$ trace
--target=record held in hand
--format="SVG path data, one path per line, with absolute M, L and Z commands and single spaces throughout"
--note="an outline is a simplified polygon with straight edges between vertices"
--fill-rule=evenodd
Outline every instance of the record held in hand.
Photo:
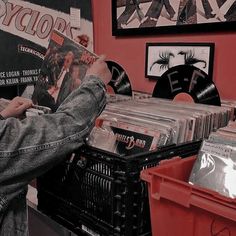
M 215 85 L 205 72 L 193 66 L 185 65 L 180 65 L 171 68 L 165 72 L 157 82 L 152 95 L 154 97 L 172 99 L 177 100 L 181 97 L 188 98 L 184 100 L 190 100 L 196 103 L 200 103 L 204 104 L 221 106 L 220 96 L 217 89 Z
M 111 86 L 115 93 L 115 94 L 119 94 L 123 95 L 132 96 L 132 90 L 130 81 L 127 74 L 121 66 L 115 62 L 111 61 L 106 61 L 107 64 L 109 69 L 112 74 L 112 78 L 110 82 L 107 84 Z

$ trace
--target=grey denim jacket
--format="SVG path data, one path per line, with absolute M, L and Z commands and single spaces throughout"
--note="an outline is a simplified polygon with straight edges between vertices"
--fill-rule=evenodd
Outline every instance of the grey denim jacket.
M 81 146 L 94 125 L 96 117 L 101 113 L 104 108 L 106 103 L 105 86 L 103 82 L 93 76 L 89 76 L 83 80 L 81 86 L 70 94 L 54 114 L 27 118 L 21 121 L 14 118 L 10 118 L 0 121 L 0 236 L 23 236 L 28 235 L 26 203 L 26 191 L 28 183 L 37 176 L 43 173 L 64 159 L 65 156 Z

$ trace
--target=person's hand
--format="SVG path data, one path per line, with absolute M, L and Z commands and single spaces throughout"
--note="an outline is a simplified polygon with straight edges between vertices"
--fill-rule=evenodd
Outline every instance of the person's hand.
M 110 70 L 109 70 L 107 65 L 105 61 L 105 56 L 103 55 L 97 59 L 87 71 L 86 76 L 93 75 L 99 78 L 107 85 L 110 81 L 112 76 Z
M 4 110 L 0 113 L 2 117 L 6 118 L 13 117 L 18 117 L 22 115 L 25 111 L 27 109 L 31 107 L 33 103 L 32 102 L 30 99 L 28 99 L 21 97 L 15 97 Z

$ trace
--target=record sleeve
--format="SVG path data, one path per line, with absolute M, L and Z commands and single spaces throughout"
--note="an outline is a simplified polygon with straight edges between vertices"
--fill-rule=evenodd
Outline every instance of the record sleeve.
M 236 116 L 236 101 L 234 100 L 223 100 L 221 101 L 222 105 L 222 106 L 227 107 L 229 107 L 231 110 L 231 120 L 235 120 Z
M 56 30 L 54 30 L 51 35 L 49 45 L 41 68 L 39 77 L 37 82 L 35 88 L 32 98 L 34 104 L 48 107 L 54 112 L 70 93 L 80 85 L 85 76 L 86 72 L 88 68 L 98 57 L 82 45 L 75 41 L 67 37 L 63 34 Z
M 231 121 L 228 123 L 228 127 L 230 127 L 236 129 L 236 122 L 235 121 Z
M 143 126 L 128 123 L 130 122 L 125 123 L 121 121 L 116 122 L 111 120 L 104 120 L 102 126 L 99 128 L 97 127 L 93 129 L 90 135 L 88 140 L 88 144 L 92 146 L 97 148 L 101 148 L 107 151 L 113 152 L 120 155 L 129 155 L 138 153 L 157 149 L 157 148 L 160 143 L 160 132 L 154 131 L 149 130 Z
M 194 164 L 189 180 L 189 183 L 195 185 L 207 188 L 217 192 L 227 197 L 234 198 L 236 197 L 236 184 L 235 186 L 236 178 L 236 148 L 232 146 L 215 143 L 208 141 L 204 141 L 196 161 Z
M 224 144 L 229 145 L 236 146 L 236 135 L 228 134 L 222 131 L 219 131 L 211 133 L 208 140 L 215 143 Z

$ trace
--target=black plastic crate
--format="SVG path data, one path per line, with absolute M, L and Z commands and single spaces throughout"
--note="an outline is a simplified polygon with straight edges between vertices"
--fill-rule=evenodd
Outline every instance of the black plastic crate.
M 200 147 L 201 141 L 175 146 L 164 147 L 154 152 L 148 152 L 136 155 L 128 156 L 120 156 L 86 146 L 80 149 L 73 159 L 69 157 L 66 162 L 62 163 L 45 174 L 38 179 L 38 208 L 67 226 L 72 230 L 80 235 L 81 232 L 88 231 L 88 235 L 121 236 L 131 236 L 137 235 L 141 236 L 151 235 L 150 217 L 146 184 L 140 180 L 140 170 L 157 165 L 162 160 L 170 158 L 174 156 L 188 157 L 197 153 Z

